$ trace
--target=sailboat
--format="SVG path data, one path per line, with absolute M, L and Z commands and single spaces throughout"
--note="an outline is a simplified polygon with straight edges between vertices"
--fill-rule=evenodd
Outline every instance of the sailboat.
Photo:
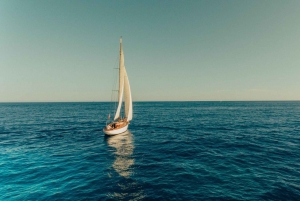
M 118 106 L 115 112 L 115 115 L 113 121 L 108 124 L 103 128 L 103 132 L 107 135 L 116 135 L 124 132 L 127 131 L 128 127 L 133 116 L 132 102 L 130 86 L 129 81 L 125 67 L 124 62 L 124 55 L 122 45 L 122 36 L 120 39 L 120 47 L 119 68 L 119 79 L 118 100 Z M 122 118 L 122 114 L 123 112 L 124 116 Z M 110 115 L 109 114 L 108 119 L 110 119 Z M 123 99 L 123 95 L 124 97 L 124 102 Z

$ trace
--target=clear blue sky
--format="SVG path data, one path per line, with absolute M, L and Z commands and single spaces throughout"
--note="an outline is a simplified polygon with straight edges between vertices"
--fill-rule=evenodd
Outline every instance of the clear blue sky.
M 112 0 L 91 1 L 91 0 L 80 1 L 0 0 L 0 102 L 19 101 L 110 101 L 114 76 L 113 69 L 118 65 L 119 37 L 123 36 L 125 64 L 130 81 L 134 101 L 173 100 L 300 100 L 300 1 L 254 0 L 249 1 L 189 0 L 185 1 L 157 0 L 116 1 Z

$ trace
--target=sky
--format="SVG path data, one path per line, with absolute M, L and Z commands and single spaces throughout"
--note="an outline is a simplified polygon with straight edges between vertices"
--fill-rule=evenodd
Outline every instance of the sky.
M 300 100 L 300 0 L 264 0 L 251 0 L 246 1 L 234 0 L 221 1 L 217 0 L 131 0 L 126 1 L 104 0 L 67 1 L 51 0 L 0 0 L 0 102 L 99 101 L 110 101 L 118 65 L 119 47 L 119 39 L 122 35 L 126 69 L 129 77 L 133 101 L 224 101 L 269 100 Z

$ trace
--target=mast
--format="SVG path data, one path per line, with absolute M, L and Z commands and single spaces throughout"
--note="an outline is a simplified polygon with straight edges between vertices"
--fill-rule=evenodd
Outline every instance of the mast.
M 120 50 L 119 67 L 119 83 L 118 100 L 118 106 L 114 119 L 115 120 L 121 117 L 120 115 L 122 104 L 123 95 L 124 87 L 124 75 L 125 71 L 124 66 L 124 56 L 122 46 L 122 36 L 120 39 Z

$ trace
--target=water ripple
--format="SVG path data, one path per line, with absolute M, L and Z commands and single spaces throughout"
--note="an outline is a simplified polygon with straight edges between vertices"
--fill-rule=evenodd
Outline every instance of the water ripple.
M 130 126 L 130 132 L 115 137 L 104 137 L 101 128 L 104 124 L 109 103 L 0 103 L 0 186 L 0 200 L 299 200 L 300 194 L 300 102 L 134 102 L 134 119 Z

